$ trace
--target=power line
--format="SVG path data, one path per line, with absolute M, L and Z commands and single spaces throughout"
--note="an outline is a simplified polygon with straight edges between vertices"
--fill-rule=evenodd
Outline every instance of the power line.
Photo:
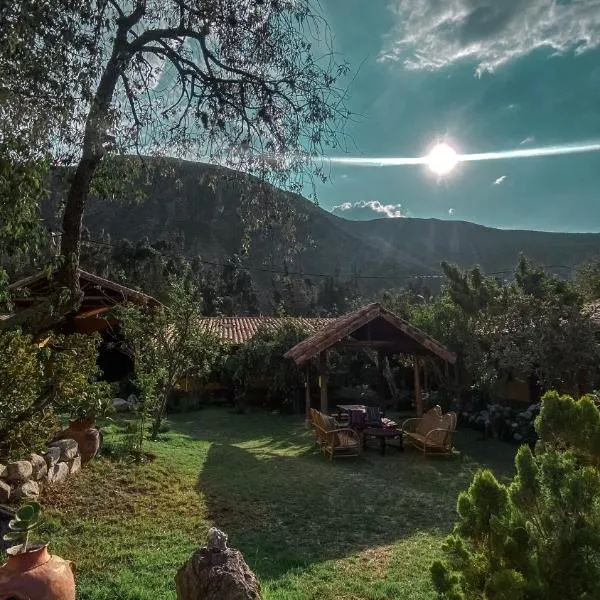
M 446 275 L 442 273 L 420 273 L 405 275 L 372 275 L 346 274 L 314 273 L 299 271 L 291 271 L 284 269 L 275 269 L 257 266 L 229 264 L 195 258 L 195 261 L 204 264 L 221 268 L 239 268 L 243 270 L 288 276 L 305 277 L 336 278 L 340 278 L 364 280 L 393 280 L 397 281 L 401 280 L 422 279 L 445 279 Z M 539 268 L 544 269 L 560 269 L 573 271 L 577 265 L 535 265 Z M 97 240 L 81 240 L 86 243 L 105 246 L 118 249 L 117 245 Z M 487 275 L 500 275 L 513 274 L 516 268 L 512 267 L 507 269 L 485 273 Z M 172 258 L 190 258 L 180 254 L 166 254 Z

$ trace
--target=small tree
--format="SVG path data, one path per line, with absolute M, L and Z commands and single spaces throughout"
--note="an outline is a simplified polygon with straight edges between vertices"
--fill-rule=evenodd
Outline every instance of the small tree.
M 219 340 L 200 325 L 200 304 L 196 289 L 184 278 L 170 280 L 168 305 L 150 309 L 127 307 L 119 310 L 118 315 L 123 325 L 125 337 L 134 348 L 135 378 L 141 392 L 139 411 L 139 446 L 143 442 L 145 418 L 152 417 L 152 439 L 156 439 L 166 411 L 168 402 L 177 386 L 186 377 L 201 378 L 210 372 L 217 364 L 222 354 Z
M 57 415 L 67 414 L 73 417 L 97 417 L 106 413 L 110 406 L 109 385 L 98 380 L 100 374 L 96 363 L 99 338 L 95 336 L 72 335 L 68 336 L 50 335 L 43 344 L 37 343 L 32 337 L 16 330 L 0 332 L 0 454 L 13 455 L 39 449 L 57 429 Z
M 500 484 L 489 470 L 481 470 L 475 476 L 468 490 L 460 494 L 457 505 L 458 519 L 452 535 L 447 538 L 443 546 L 447 559 L 432 564 L 432 577 L 440 598 L 447 600 L 477 599 L 498 600 L 583 600 L 600 597 L 600 417 L 600 413 L 592 398 L 586 397 L 578 400 L 552 392 L 545 395 L 536 426 L 540 438 L 535 455 L 528 446 L 521 447 L 516 456 L 516 475 L 509 485 Z

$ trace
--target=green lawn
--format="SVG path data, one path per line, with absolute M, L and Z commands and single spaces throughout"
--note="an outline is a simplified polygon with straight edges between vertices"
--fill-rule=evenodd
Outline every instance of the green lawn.
M 231 545 L 240 549 L 262 583 L 266 600 L 318 599 L 323 600 L 434 599 L 429 579 L 429 564 L 439 553 L 440 542 L 452 526 L 457 493 L 467 486 L 476 463 L 492 467 L 500 476 L 511 475 L 514 447 L 493 441 L 477 441 L 477 433 L 458 431 L 455 442 L 462 454 L 451 459 L 439 458 L 422 459 L 415 451 L 390 448 L 384 458 L 373 448 L 358 458 L 328 462 L 313 448 L 312 437 L 299 418 L 259 413 L 240 416 L 224 410 L 207 410 L 175 416 L 169 421 L 170 429 L 160 442 L 149 443 L 147 448 L 158 456 L 154 462 L 137 466 L 100 459 L 93 462 L 82 473 L 44 500 L 49 521 L 46 527 L 53 552 L 76 561 L 80 600 L 151 600 L 175 598 L 173 579 L 176 571 L 197 546 L 204 545 L 207 529 L 214 524 L 228 533 Z

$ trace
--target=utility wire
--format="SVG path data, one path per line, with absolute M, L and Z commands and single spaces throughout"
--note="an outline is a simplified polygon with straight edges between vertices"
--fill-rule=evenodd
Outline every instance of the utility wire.
M 344 274 L 311 273 L 299 271 L 292 271 L 281 269 L 274 269 L 255 266 L 241 265 L 223 263 L 195 258 L 196 262 L 221 268 L 226 268 L 237 267 L 244 270 L 288 276 L 307 277 L 336 278 L 340 278 L 366 280 L 400 280 L 423 279 L 445 279 L 446 275 L 442 273 L 430 274 L 388 275 L 374 275 Z M 578 266 L 575 265 L 535 265 L 539 268 L 544 269 L 560 269 L 572 271 Z M 104 246 L 114 248 L 120 247 L 112 243 L 89 239 L 81 241 L 85 243 Z M 514 273 L 515 268 L 513 267 L 508 269 L 484 273 L 487 275 L 502 275 Z M 190 258 L 181 254 L 177 255 L 167 254 L 170 258 Z

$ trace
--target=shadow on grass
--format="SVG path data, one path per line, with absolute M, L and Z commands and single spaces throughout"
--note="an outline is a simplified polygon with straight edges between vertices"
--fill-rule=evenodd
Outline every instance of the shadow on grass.
M 270 441 L 256 439 L 246 447 L 213 441 L 197 483 L 197 490 L 205 499 L 209 520 L 229 534 L 232 545 L 239 548 L 260 578 L 274 579 L 291 570 L 305 568 L 309 565 L 354 554 L 369 548 L 392 544 L 418 532 L 447 533 L 455 519 L 456 498 L 461 490 L 466 488 L 477 465 L 460 457 L 422 459 L 418 453 L 408 450 L 403 453 L 391 447 L 384 457 L 369 449 L 358 458 L 328 462 L 311 445 L 311 437 L 296 424 L 296 433 L 292 430 L 273 436 Z M 284 450 L 300 443 L 304 445 L 294 454 L 286 454 Z M 505 446 L 501 453 L 511 456 L 511 448 Z M 472 443 L 471 436 L 462 436 L 469 447 Z

